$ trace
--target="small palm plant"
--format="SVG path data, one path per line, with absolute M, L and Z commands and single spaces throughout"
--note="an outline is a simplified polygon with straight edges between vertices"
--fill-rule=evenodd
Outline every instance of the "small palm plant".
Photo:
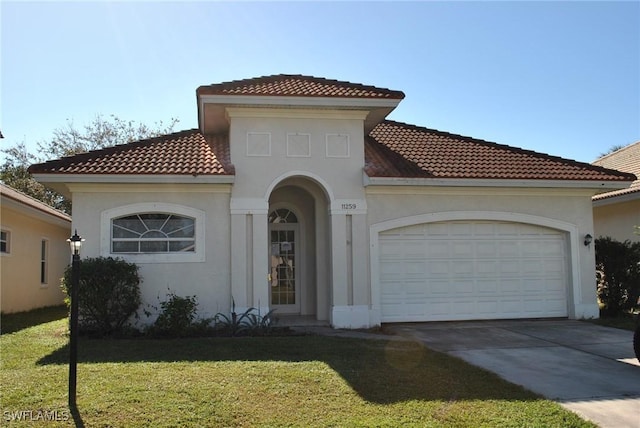
M 275 310 L 274 308 L 262 317 L 258 308 L 251 307 L 247 309 L 239 315 L 236 311 L 235 301 L 232 297 L 232 306 L 230 315 L 219 313 L 214 316 L 214 321 L 216 329 L 220 331 L 228 334 L 233 337 L 248 334 L 256 335 L 269 333 L 274 323 L 273 314 Z

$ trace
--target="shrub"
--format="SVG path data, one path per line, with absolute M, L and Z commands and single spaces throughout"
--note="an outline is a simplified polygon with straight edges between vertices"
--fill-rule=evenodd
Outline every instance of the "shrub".
M 139 285 L 141 281 L 138 272 L 138 266 L 120 259 L 98 257 L 81 260 L 79 271 L 78 306 L 79 332 L 88 332 L 100 335 L 107 335 L 123 333 L 128 326 L 130 318 L 135 314 L 141 303 L 141 299 Z M 65 271 L 61 286 L 64 292 L 69 296 L 71 285 L 71 265 Z M 65 302 L 70 303 L 68 297 Z
M 169 336 L 174 337 L 199 335 L 206 334 L 211 320 L 205 319 L 197 319 L 197 309 L 198 305 L 196 296 L 189 296 L 181 297 L 170 291 L 167 295 L 168 299 L 164 301 L 160 302 L 160 314 L 148 332 L 153 335 Z
M 601 314 L 608 317 L 618 316 L 625 312 L 632 310 L 638 306 L 638 298 L 640 294 L 640 243 L 631 243 L 630 241 L 620 242 L 607 237 L 595 240 L 596 262 L 596 273 L 598 296 L 602 305 Z

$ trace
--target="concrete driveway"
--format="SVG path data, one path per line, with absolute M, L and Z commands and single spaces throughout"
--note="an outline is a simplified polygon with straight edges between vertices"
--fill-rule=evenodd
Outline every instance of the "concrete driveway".
M 640 365 L 634 355 L 632 347 L 632 332 L 618 329 L 603 327 L 584 322 L 569 320 L 512 320 L 502 321 L 446 322 L 394 324 L 385 325 L 385 330 L 420 341 L 430 348 L 454 356 L 498 374 L 505 379 L 558 402 L 566 408 L 603 427 L 640 427 Z

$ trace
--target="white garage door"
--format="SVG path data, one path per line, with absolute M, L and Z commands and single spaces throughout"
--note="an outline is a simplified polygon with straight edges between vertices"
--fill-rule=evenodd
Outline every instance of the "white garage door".
M 453 221 L 414 225 L 382 232 L 379 237 L 382 322 L 561 317 L 567 316 L 568 265 L 565 233 L 556 230 L 528 224 L 490 221 Z

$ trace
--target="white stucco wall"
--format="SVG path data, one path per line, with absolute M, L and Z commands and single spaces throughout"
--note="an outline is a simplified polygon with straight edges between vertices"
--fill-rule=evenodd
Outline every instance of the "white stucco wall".
M 218 312 L 228 313 L 231 305 L 230 276 L 230 228 L 229 199 L 230 187 L 225 185 L 102 185 L 77 184 L 70 186 L 73 193 L 73 227 L 85 240 L 82 251 L 82 258 L 103 256 L 119 257 L 139 264 L 142 281 L 141 289 L 144 308 L 154 313 L 153 306 L 158 306 L 159 301 L 165 300 L 169 290 L 180 296 L 196 296 L 199 304 L 199 314 L 203 317 L 209 317 Z M 163 260 L 157 262 L 149 261 L 137 261 L 136 256 L 124 254 L 112 254 L 102 244 L 104 240 L 109 241 L 110 236 L 103 236 L 109 227 L 105 228 L 101 221 L 103 212 L 130 205 L 144 205 L 147 204 L 171 204 L 202 211 L 204 215 L 204 242 L 196 242 L 197 247 L 204 248 L 204 258 L 198 261 L 172 262 L 171 255 L 163 255 Z M 151 323 L 155 317 L 148 319 L 142 314 L 140 323 Z
M 277 203 L 295 202 L 295 195 L 280 198 L 274 191 L 284 183 L 295 185 L 296 180 L 305 180 L 312 190 L 316 206 L 314 225 L 316 241 L 316 286 L 316 316 L 322 320 L 335 318 L 336 307 L 345 308 L 354 300 L 354 288 L 352 283 L 354 276 L 360 281 L 367 276 L 366 263 L 358 259 L 355 270 L 348 262 L 351 253 L 350 240 L 345 234 L 352 229 L 352 222 L 347 220 L 344 206 L 349 206 L 361 216 L 355 223 L 355 231 L 363 229 L 366 206 L 362 181 L 362 169 L 364 165 L 364 120 L 367 114 L 363 111 L 250 108 L 229 108 L 231 161 L 235 166 L 236 174 L 231 197 L 232 229 L 232 287 L 235 295 L 243 296 L 247 306 L 263 305 L 268 299 L 266 282 L 268 259 L 263 249 L 268 247 L 268 238 L 266 217 L 270 208 L 269 200 L 275 193 Z M 252 250 L 245 250 L 245 244 L 235 245 L 236 241 L 244 243 Z
M 336 199 L 345 198 L 363 197 L 362 176 L 362 169 L 364 165 L 364 147 L 363 120 L 366 114 L 358 111 L 314 111 L 251 109 L 228 109 L 231 121 L 230 136 L 231 160 L 237 170 L 233 190 L 233 199 L 250 198 L 268 199 L 270 188 L 278 178 L 293 171 L 304 171 L 309 175 L 314 175 L 322 178 Z M 309 141 L 307 154 L 303 148 L 305 139 Z M 265 146 L 257 147 L 257 140 L 262 140 Z
M 439 221 L 445 221 L 448 215 L 454 220 L 456 216 L 466 218 L 465 212 L 481 213 L 489 218 L 503 219 L 512 217 L 516 221 L 526 221 L 527 216 L 533 216 L 539 221 L 560 227 L 565 227 L 569 237 L 569 258 L 572 264 L 570 268 L 569 313 L 571 317 L 584 318 L 598 317 L 598 309 L 595 285 L 595 257 L 593 245 L 587 247 L 582 244 L 585 234 L 593 234 L 593 221 L 591 211 L 591 192 L 567 189 L 485 188 L 390 186 L 373 186 L 367 188 L 368 224 L 372 227 L 391 220 L 434 213 L 449 213 L 433 217 Z M 377 308 L 372 308 L 374 319 Z

